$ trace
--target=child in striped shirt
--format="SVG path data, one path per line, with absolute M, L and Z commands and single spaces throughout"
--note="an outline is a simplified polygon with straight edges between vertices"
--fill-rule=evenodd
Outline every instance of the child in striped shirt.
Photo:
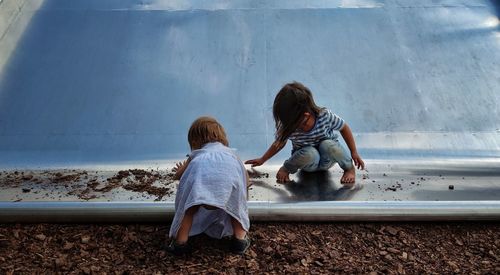
M 276 96 L 273 105 L 273 112 L 276 128 L 276 139 L 262 157 L 244 162 L 253 166 L 260 166 L 277 153 L 284 147 L 289 138 L 292 142 L 292 156 L 286 160 L 276 175 L 278 182 L 286 182 L 290 181 L 289 175 L 301 170 L 309 172 L 329 170 L 336 162 L 345 171 L 340 182 L 344 184 L 351 184 L 355 182 L 355 168 L 364 169 L 364 163 L 357 151 L 353 135 L 347 123 L 341 118 L 327 109 L 319 107 L 315 104 L 312 94 L 309 89 L 302 84 L 297 82 L 285 84 Z M 339 131 L 348 146 L 349 151 L 339 143 L 338 138 Z

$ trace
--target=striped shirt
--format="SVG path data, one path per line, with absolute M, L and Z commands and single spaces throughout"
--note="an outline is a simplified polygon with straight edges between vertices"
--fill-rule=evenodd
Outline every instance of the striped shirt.
M 292 133 L 289 138 L 292 142 L 293 150 L 296 150 L 306 146 L 318 146 L 321 141 L 328 139 L 334 140 L 338 138 L 338 131 L 340 131 L 344 125 L 344 120 L 326 108 L 321 110 L 319 114 L 316 118 L 315 124 L 313 128 L 309 131 L 305 132 L 299 129 Z

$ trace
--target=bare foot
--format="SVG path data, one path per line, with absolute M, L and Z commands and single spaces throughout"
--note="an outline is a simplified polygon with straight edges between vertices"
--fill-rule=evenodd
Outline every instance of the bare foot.
M 285 183 L 290 182 L 289 173 L 283 165 L 279 170 L 276 176 L 279 183 Z
M 355 169 L 353 166 L 353 168 L 349 170 L 345 170 L 343 175 L 341 179 L 341 183 L 344 184 L 351 184 L 355 183 Z

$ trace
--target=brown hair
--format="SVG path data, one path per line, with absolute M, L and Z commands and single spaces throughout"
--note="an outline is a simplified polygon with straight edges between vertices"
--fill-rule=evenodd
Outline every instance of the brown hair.
M 316 117 L 323 108 L 320 107 L 315 104 L 311 91 L 301 83 L 297 82 L 293 82 L 284 85 L 278 93 L 275 98 L 273 106 L 273 113 L 276 129 L 276 139 L 281 142 L 285 142 L 288 137 L 299 127 L 302 122 L 304 112 L 313 113 Z
M 221 124 L 217 122 L 213 117 L 204 116 L 200 117 L 193 122 L 188 132 L 188 141 L 192 150 L 196 150 L 202 148 L 206 144 L 212 142 L 219 142 L 228 147 L 228 141 L 226 136 L 225 131 Z

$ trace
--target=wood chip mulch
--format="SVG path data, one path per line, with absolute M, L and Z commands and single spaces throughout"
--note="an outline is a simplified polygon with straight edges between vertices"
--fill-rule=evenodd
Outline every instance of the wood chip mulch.
M 500 274 L 500 222 L 465 223 L 253 223 L 251 230 L 252 246 L 245 256 L 234 255 L 226 251 L 227 242 L 211 239 L 203 235 L 191 238 L 194 250 L 191 256 L 173 257 L 163 250 L 169 226 L 156 224 L 111 225 L 103 224 L 78 225 L 74 224 L 0 224 L 0 274 L 188 274 L 192 273 L 251 274 L 326 274 L 455 274 Z

